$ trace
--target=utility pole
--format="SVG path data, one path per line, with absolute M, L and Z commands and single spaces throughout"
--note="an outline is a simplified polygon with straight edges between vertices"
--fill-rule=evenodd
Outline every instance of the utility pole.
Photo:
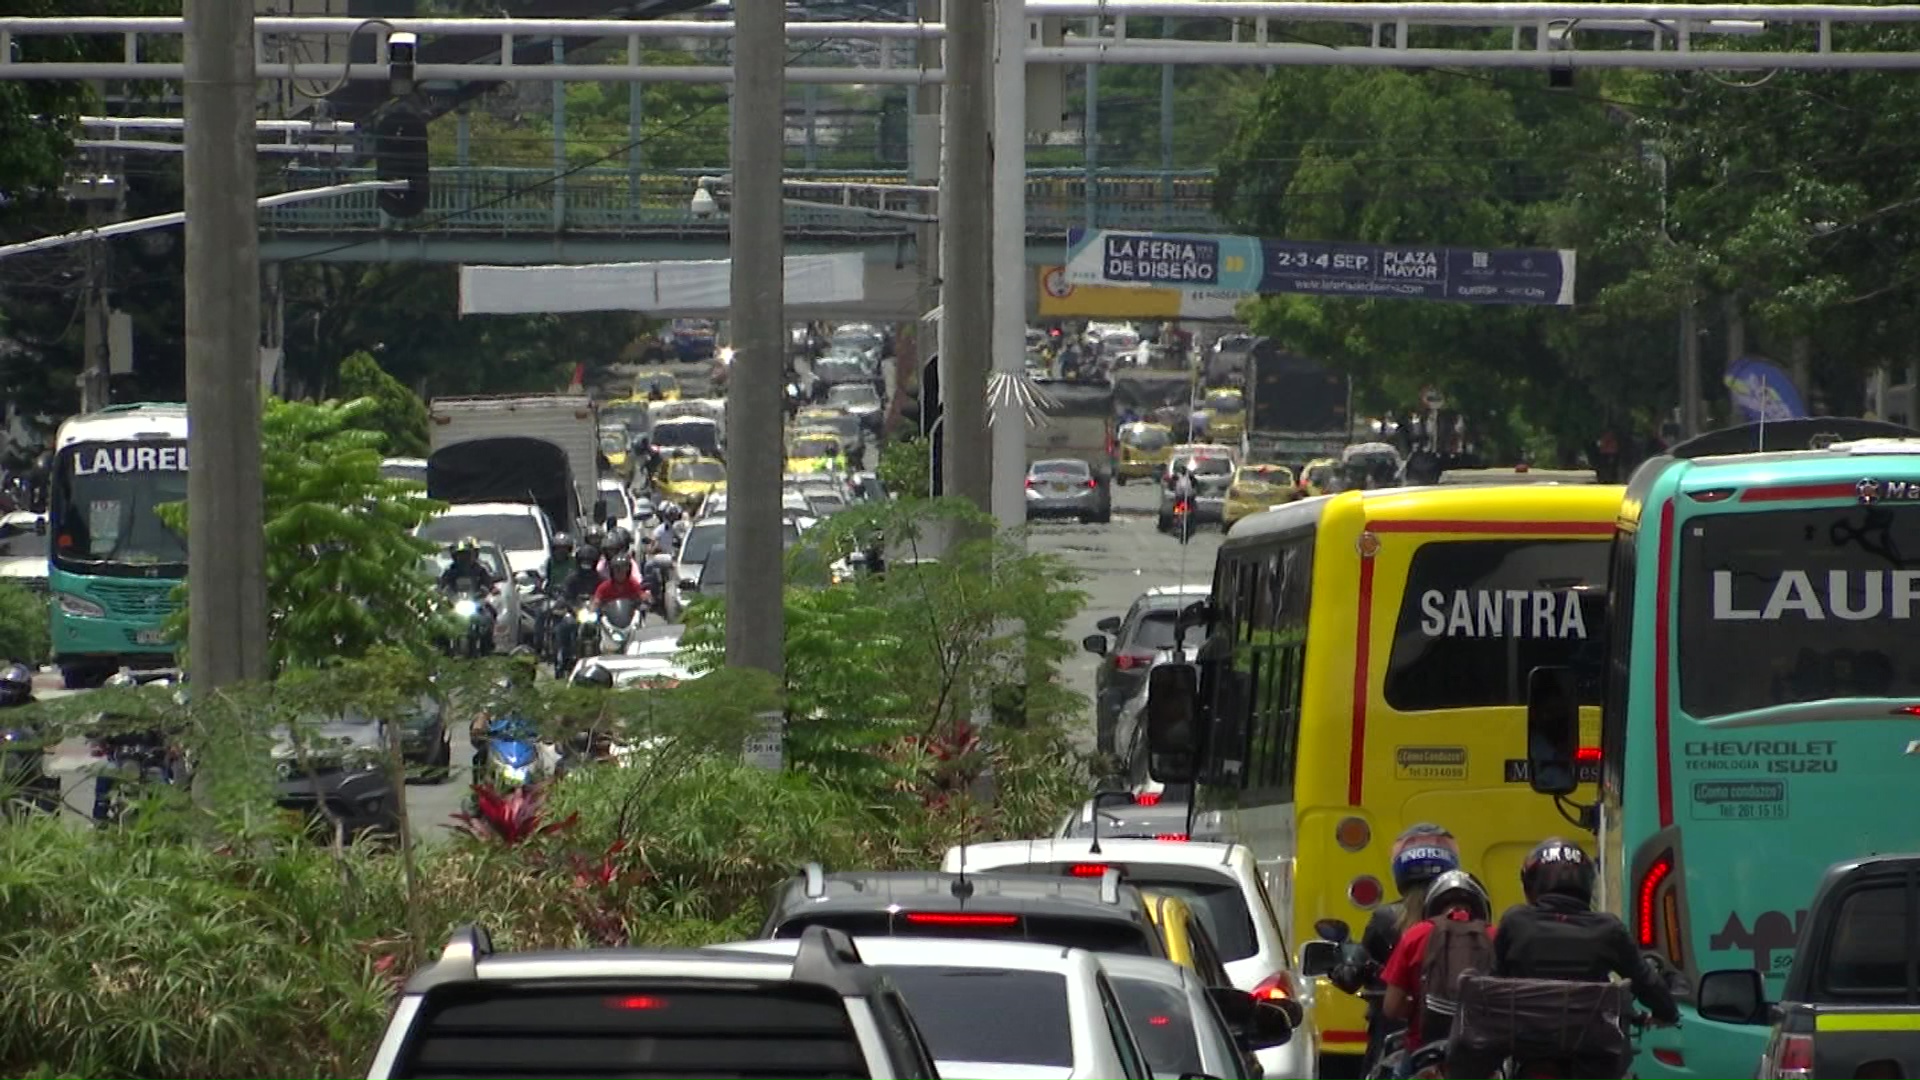
M 784 4 L 761 1 L 735 5 L 734 84 L 731 140 L 732 204 L 730 214 L 731 327 L 735 351 L 728 401 L 728 508 L 726 656 L 729 666 L 761 669 L 781 678 L 784 671 L 783 549 L 780 494 L 783 474 L 784 248 L 783 168 L 786 29 Z
M 987 375 L 991 361 L 993 314 L 991 160 L 988 96 L 992 74 L 988 4 L 982 0 L 962 0 L 945 5 L 945 62 L 943 164 L 940 187 L 942 243 L 941 397 L 944 405 L 944 494 L 966 499 L 984 513 L 992 510 L 989 432 L 986 422 Z
M 204 690 L 268 676 L 261 452 L 261 402 L 258 340 L 260 288 L 256 205 L 255 114 L 256 91 L 253 5 L 229 0 L 185 0 L 185 306 L 189 424 L 189 657 L 196 686 Z
M 999 386 L 992 408 L 992 510 L 1002 529 L 1016 529 L 1026 521 L 1023 477 L 1026 469 L 1027 426 L 1025 408 L 1009 383 L 1023 378 L 1028 284 L 1034 277 L 1026 264 L 1026 48 L 1028 27 L 1023 0 L 998 0 L 995 6 L 995 40 L 993 53 L 992 264 L 993 296 L 991 367 Z
M 1697 329 L 1697 308 L 1695 299 L 1689 293 L 1680 312 L 1680 356 L 1679 361 L 1680 401 L 1680 438 L 1689 439 L 1701 434 L 1702 405 L 1700 344 Z
M 112 317 L 109 295 L 112 248 L 106 239 L 96 238 L 87 243 L 83 336 L 83 360 L 79 382 L 82 413 L 92 413 L 110 404 Z M 121 221 L 124 215 L 124 182 L 116 175 L 96 171 L 68 183 L 68 198 L 83 203 L 87 228 L 94 229 Z
M 920 377 L 930 359 L 941 355 L 940 320 L 929 317 L 941 302 L 940 272 L 941 268 L 940 225 L 933 222 L 916 225 L 917 314 L 913 355 L 923 430 L 931 421 L 927 413 L 937 406 L 933 392 L 939 380 Z M 927 83 L 910 88 L 914 96 L 910 165 L 916 184 L 937 185 L 942 174 L 943 133 L 941 85 Z M 942 68 L 942 41 L 923 38 L 916 42 L 916 64 L 922 72 Z M 916 0 L 916 18 L 923 23 L 940 23 L 942 0 Z M 930 493 L 939 494 L 943 492 L 944 464 L 938 458 L 930 460 Z M 937 196 L 927 210 L 937 216 L 942 208 Z M 926 432 L 929 454 L 934 443 L 933 432 Z

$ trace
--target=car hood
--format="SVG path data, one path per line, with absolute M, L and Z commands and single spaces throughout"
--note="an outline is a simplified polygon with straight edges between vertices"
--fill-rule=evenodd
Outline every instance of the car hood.
M 503 552 L 509 568 L 516 576 L 531 571 L 545 572 L 548 553 L 540 549 L 522 549 Z

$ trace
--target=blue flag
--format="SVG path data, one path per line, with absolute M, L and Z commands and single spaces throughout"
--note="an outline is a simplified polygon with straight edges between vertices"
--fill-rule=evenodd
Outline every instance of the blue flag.
M 1763 420 L 1770 422 L 1806 418 L 1808 414 L 1799 391 L 1788 374 L 1777 365 L 1760 357 L 1747 356 L 1730 364 L 1724 378 L 1736 414 L 1743 423 L 1754 423 Z

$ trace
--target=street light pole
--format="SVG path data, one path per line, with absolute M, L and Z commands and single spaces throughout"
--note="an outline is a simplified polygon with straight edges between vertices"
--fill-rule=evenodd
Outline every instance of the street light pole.
M 1026 265 L 1026 62 L 1027 22 L 1023 0 L 998 0 L 995 15 L 992 188 L 993 203 L 992 256 L 993 301 L 991 347 L 993 375 L 998 386 L 992 406 L 992 510 L 1001 528 L 1011 530 L 1025 524 L 1026 417 L 1021 397 L 1007 383 L 1024 375 L 1027 286 L 1034 276 Z
M 760 669 L 781 678 L 784 668 L 783 555 L 781 501 L 783 471 L 784 303 L 783 175 L 786 13 L 782 4 L 761 1 L 737 5 L 733 63 L 735 92 L 732 113 L 730 244 L 731 320 L 735 352 L 728 401 L 728 507 L 726 656 L 729 666 Z
M 942 93 L 945 123 L 940 191 L 942 282 L 940 374 L 943 421 L 944 494 L 968 500 L 984 514 L 992 511 L 989 431 L 986 422 L 987 381 L 993 341 L 992 195 L 990 186 L 991 130 L 988 97 L 992 75 L 988 4 L 983 0 L 960 0 L 944 5 L 947 82 Z
M 268 676 L 259 356 L 259 266 L 256 216 L 255 111 L 256 91 L 253 4 L 227 0 L 185 0 L 185 308 L 189 426 L 189 657 L 196 686 L 209 689 Z

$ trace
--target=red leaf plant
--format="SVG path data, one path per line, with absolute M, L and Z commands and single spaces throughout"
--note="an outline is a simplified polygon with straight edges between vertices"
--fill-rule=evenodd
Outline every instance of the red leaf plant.
M 479 841 L 515 846 L 572 828 L 578 821 L 577 813 L 557 821 L 546 821 L 545 805 L 548 795 L 543 785 L 536 783 L 515 788 L 504 794 L 487 784 L 473 784 L 474 810 L 453 815 L 456 823 L 447 827 Z

